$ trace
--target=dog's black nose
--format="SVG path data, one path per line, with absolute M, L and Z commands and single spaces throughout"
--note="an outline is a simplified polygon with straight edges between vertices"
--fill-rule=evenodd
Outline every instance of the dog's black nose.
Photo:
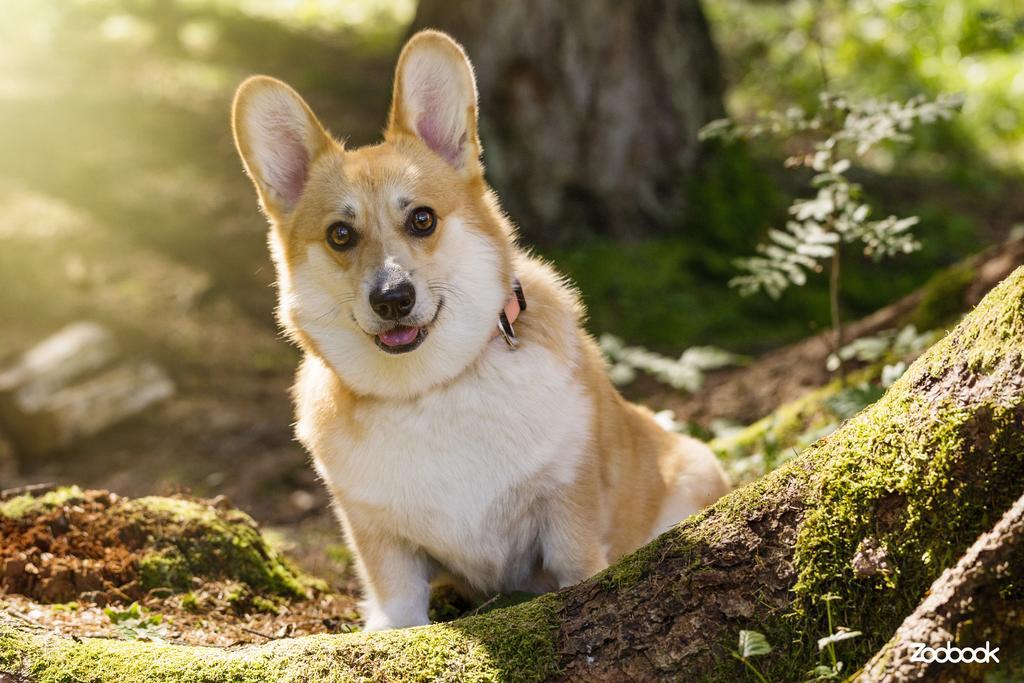
M 387 320 L 396 320 L 410 313 L 414 306 L 416 294 L 414 286 L 407 279 L 394 284 L 385 284 L 374 289 L 369 296 L 369 301 L 372 308 L 380 318 Z

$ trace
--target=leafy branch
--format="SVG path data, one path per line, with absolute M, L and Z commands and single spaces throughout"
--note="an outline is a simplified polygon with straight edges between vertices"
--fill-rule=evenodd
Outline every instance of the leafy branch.
M 736 260 L 742 273 L 729 281 L 744 297 L 761 291 L 776 299 L 791 286 L 804 286 L 810 274 L 830 270 L 830 301 L 834 351 L 844 346 L 840 313 L 840 269 L 844 245 L 857 245 L 865 256 L 877 261 L 918 250 L 921 245 L 910 230 L 920 221 L 916 216 L 871 219 L 871 205 L 864 200 L 862 187 L 848 178 L 853 159 L 861 159 L 882 142 L 907 142 L 914 126 L 951 118 L 964 100 L 958 95 L 944 95 L 932 101 L 920 96 L 901 102 L 886 100 L 852 101 L 840 95 L 822 93 L 818 110 L 810 114 L 797 107 L 765 114 L 744 125 L 728 119 L 715 120 L 702 129 L 701 138 L 751 139 L 763 136 L 813 138 L 811 152 L 786 159 L 787 168 L 806 167 L 815 172 L 810 183 L 814 196 L 795 199 L 787 211 L 791 217 L 782 228 L 771 229 L 765 242 L 757 247 L 758 255 Z

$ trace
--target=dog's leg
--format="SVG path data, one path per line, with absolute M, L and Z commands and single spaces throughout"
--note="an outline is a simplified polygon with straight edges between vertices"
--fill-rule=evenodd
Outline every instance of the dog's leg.
M 692 514 L 713 503 L 730 490 L 730 484 L 714 453 L 707 445 L 689 437 L 681 436 L 676 452 L 682 466 L 674 479 L 667 482 L 668 489 L 662 503 L 660 512 L 648 540 L 652 540 Z
M 366 632 L 428 624 L 431 567 L 425 554 L 379 529 L 360 524 L 358 515 L 346 514 L 346 535 L 356 551 L 357 566 L 364 592 L 361 608 Z
M 608 566 L 607 551 L 604 546 L 595 522 L 599 514 L 596 505 L 590 505 L 584 500 L 559 499 L 549 501 L 541 542 L 544 569 L 552 575 L 559 588 L 573 585 L 595 574 Z

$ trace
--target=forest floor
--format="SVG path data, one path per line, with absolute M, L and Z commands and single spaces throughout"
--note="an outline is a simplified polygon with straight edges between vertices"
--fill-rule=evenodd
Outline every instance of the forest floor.
M 354 585 L 329 587 L 313 580 L 297 594 L 277 595 L 263 587 L 255 588 L 224 571 L 189 573 L 187 584 L 172 589 L 166 576 L 153 576 L 153 563 L 147 560 L 156 534 L 167 533 L 168 521 L 162 511 L 146 509 L 107 491 L 90 490 L 65 496 L 54 504 L 37 504 L 44 498 L 23 496 L 14 502 L 25 510 L 0 508 L 0 581 L 5 611 L 29 623 L 63 635 L 166 641 L 194 645 L 226 646 L 267 641 L 285 637 L 352 630 L 357 622 Z M 208 552 L 222 550 L 211 545 L 210 529 L 196 526 L 184 529 Z M 225 502 L 173 498 L 211 509 L 208 514 L 223 515 Z

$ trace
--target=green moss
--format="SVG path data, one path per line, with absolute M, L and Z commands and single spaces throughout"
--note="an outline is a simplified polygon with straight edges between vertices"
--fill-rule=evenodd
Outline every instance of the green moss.
M 965 326 L 946 340 L 947 348 L 941 353 L 930 354 L 929 372 L 933 375 L 940 375 L 951 358 L 966 360 L 972 370 L 984 372 L 992 368 L 1008 351 L 1007 346 L 1015 340 L 1019 343 L 1024 337 L 1024 293 L 1011 286 L 1021 278 L 1020 268 L 980 302 L 971 316 L 985 323 Z
M 187 591 L 194 576 L 211 579 L 237 579 L 254 591 L 295 598 L 306 597 L 311 589 L 325 590 L 324 584 L 301 573 L 282 556 L 271 548 L 261 535 L 254 521 L 245 513 L 235 510 L 222 511 L 205 504 L 177 498 L 148 497 L 124 502 L 124 512 L 150 534 L 147 550 L 139 563 L 144 588 L 166 587 Z
M 880 378 L 884 363 L 877 363 L 849 374 L 845 384 L 837 379 L 779 407 L 769 415 L 734 434 L 712 440 L 709 445 L 722 458 L 728 461 L 748 456 L 757 452 L 777 452 L 807 445 L 799 443 L 802 436 L 836 422 L 837 417 L 829 406 L 829 401 L 841 393 L 846 387 L 875 382 Z
M 938 272 L 924 285 L 922 298 L 911 314 L 909 322 L 921 330 L 933 329 L 948 323 L 962 313 L 964 302 L 964 294 L 975 278 L 975 270 L 966 264 L 958 264 Z
M 225 598 L 235 611 L 239 613 L 261 612 L 271 614 L 279 614 L 281 598 L 268 597 L 254 593 L 248 585 L 238 582 L 233 582 L 226 587 L 227 592 Z
M 253 608 L 257 611 L 269 614 L 277 615 L 281 611 L 276 602 L 258 595 L 252 597 Z
M 30 631 L 0 614 L 0 670 L 22 671 L 37 683 L 67 683 L 78 681 L 133 683 L 209 683 L 224 681 L 237 683 L 317 681 L 327 683 L 369 680 L 386 681 L 436 681 L 481 682 L 542 680 L 555 673 L 554 632 L 561 602 L 552 594 L 522 604 L 449 623 L 419 628 L 373 633 L 310 636 L 233 649 L 194 647 L 85 638 L 77 640 Z
M 27 494 L 15 497 L 0 504 L 0 516 L 17 519 L 29 515 L 39 514 L 50 509 L 80 501 L 84 498 L 84 493 L 77 485 L 68 487 L 62 487 L 38 496 Z
M 189 611 L 198 611 L 199 607 L 199 601 L 196 595 L 191 591 L 182 595 L 180 599 L 182 608 Z
M 241 584 L 236 584 L 226 593 L 226 599 L 228 603 L 237 608 L 247 601 L 249 597 L 249 592 L 247 588 Z
M 597 575 L 594 580 L 601 582 L 607 589 L 620 589 L 627 588 L 635 584 L 646 575 L 667 550 L 674 547 L 676 539 L 671 532 L 665 534 L 623 558 Z
M 160 551 L 152 551 L 145 554 L 139 559 L 139 565 L 140 579 L 144 590 L 149 590 L 161 587 L 171 588 L 177 590 L 185 590 L 190 587 L 193 574 L 185 557 L 176 546 L 163 547 Z

